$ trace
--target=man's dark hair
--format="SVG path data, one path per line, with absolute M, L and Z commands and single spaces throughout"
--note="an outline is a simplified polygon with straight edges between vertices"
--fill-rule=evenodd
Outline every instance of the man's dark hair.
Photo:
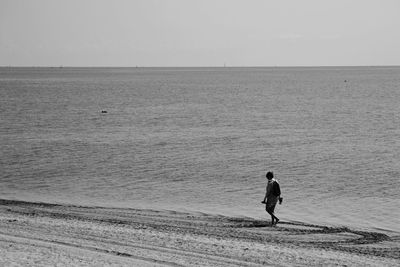
M 272 179 L 274 175 L 273 176 L 273 172 L 267 172 L 266 177 L 266 178 L 271 179 Z

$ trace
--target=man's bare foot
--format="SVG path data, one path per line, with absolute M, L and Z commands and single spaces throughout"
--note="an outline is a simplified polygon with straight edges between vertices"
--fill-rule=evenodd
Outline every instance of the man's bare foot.
M 280 220 L 278 218 L 274 220 L 277 220 L 275 221 L 275 225 L 277 225 L 277 224 Z

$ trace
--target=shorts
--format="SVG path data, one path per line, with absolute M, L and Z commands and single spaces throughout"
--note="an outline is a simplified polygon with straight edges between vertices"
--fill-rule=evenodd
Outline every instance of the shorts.
M 272 197 L 271 197 L 267 199 L 266 207 L 266 211 L 273 213 L 275 208 L 278 201 L 278 197 L 274 197 L 276 196 Z

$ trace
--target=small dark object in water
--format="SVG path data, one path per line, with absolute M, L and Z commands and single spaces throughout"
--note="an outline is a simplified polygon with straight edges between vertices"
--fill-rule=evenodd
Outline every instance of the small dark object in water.
M 107 111 L 106 110 L 102 110 L 101 113 L 107 113 Z
M 347 82 L 347 80 L 344 80 L 344 82 Z

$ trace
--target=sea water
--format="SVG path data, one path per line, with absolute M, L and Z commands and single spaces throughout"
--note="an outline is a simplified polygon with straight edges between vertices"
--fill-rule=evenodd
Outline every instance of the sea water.
M 400 67 L 321 67 L 316 68 L 0 68 L 0 163 L 0 198 L 83 205 L 161 209 L 248 217 L 269 220 L 261 202 L 264 197 L 267 171 L 273 171 L 280 184 L 284 201 L 275 211 L 282 220 L 335 225 L 400 232 Z

